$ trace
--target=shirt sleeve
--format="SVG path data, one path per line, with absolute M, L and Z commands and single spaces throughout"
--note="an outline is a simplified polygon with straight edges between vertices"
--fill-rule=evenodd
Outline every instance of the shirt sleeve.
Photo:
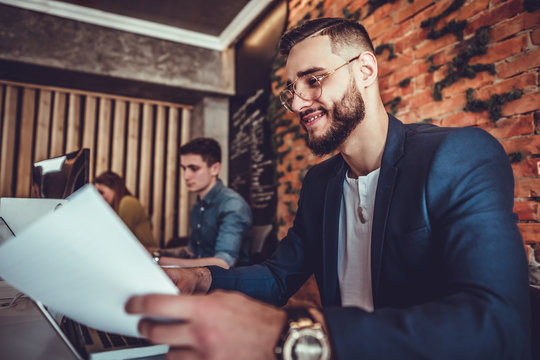
M 215 257 L 224 260 L 229 266 L 233 266 L 238 260 L 243 241 L 248 235 L 251 229 L 252 221 L 252 215 L 248 205 L 242 199 L 232 198 L 223 204 L 218 216 L 219 229 L 215 247 Z

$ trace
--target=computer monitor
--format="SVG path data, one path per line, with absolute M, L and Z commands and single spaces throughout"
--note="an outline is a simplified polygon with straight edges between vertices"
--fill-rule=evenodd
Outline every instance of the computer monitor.
M 32 187 L 31 196 L 35 198 L 43 198 L 64 199 L 70 195 L 85 184 L 89 182 L 89 167 L 90 149 L 81 149 L 76 151 L 60 156 L 44 160 L 34 163 L 32 174 Z

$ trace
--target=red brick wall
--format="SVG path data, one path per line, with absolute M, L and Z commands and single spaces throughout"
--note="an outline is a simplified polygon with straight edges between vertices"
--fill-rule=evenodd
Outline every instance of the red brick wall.
M 389 60 L 390 51 L 384 50 L 379 56 L 379 77 L 382 99 L 385 104 L 401 97 L 394 110 L 397 117 L 407 123 L 425 121 L 444 126 L 478 126 L 488 131 L 499 140 L 511 158 L 515 177 L 515 211 L 519 217 L 519 226 L 526 244 L 540 244 L 540 109 L 539 73 L 540 65 L 540 10 L 529 8 L 526 0 L 468 0 L 464 1 L 448 0 L 437 1 L 419 0 L 372 1 L 328 0 L 319 1 L 293 0 L 289 2 L 288 27 L 294 26 L 304 19 L 327 16 L 354 17 L 366 27 L 372 38 L 375 47 L 385 44 L 392 44 L 396 56 Z M 278 156 L 278 217 L 280 238 L 284 236 L 294 217 L 301 181 L 308 167 L 322 160 L 311 155 L 305 144 L 297 119 L 283 112 L 278 112 L 274 117 L 276 150 L 283 155 Z M 452 84 L 442 89 L 440 102 L 434 99 L 434 87 L 449 74 L 450 62 L 465 51 L 468 44 L 474 43 L 476 33 L 484 26 L 488 27 L 487 53 L 469 58 L 468 65 L 489 64 L 492 71 L 478 71 L 473 78 L 460 78 Z M 500 105 L 498 114 L 485 110 L 477 112 L 465 111 L 467 104 L 467 91 L 470 87 L 475 90 L 471 99 L 486 101 L 497 95 L 512 94 L 518 98 Z M 453 11 L 449 11 L 436 23 L 435 30 L 441 30 L 453 20 L 463 23 L 463 39 L 456 33 L 449 33 L 436 39 L 428 38 L 429 28 L 420 26 L 423 21 L 444 13 L 453 4 Z M 312 300 L 316 289 L 311 282 L 296 298 Z M 283 87 L 283 67 L 275 71 L 274 90 Z M 372 6 L 370 12 L 370 3 L 387 3 L 381 6 Z M 430 73 L 430 65 L 441 67 Z M 392 106 L 388 103 L 387 111 L 392 112 Z M 408 78 L 408 85 L 399 83 Z

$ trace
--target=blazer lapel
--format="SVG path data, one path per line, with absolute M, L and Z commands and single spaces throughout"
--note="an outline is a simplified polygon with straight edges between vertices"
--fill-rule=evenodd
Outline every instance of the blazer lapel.
M 345 174 L 347 168 L 342 158 L 341 162 L 336 166 L 335 175 L 328 180 L 325 195 L 325 202 L 323 218 L 323 264 L 323 284 L 322 288 L 324 292 L 321 295 L 321 299 L 326 306 L 339 306 L 341 303 L 337 267 L 338 247 L 339 220 L 341 201 L 343 193 L 343 181 Z
M 374 215 L 372 228 L 371 251 L 371 259 L 372 281 L 373 301 L 375 308 L 377 307 L 379 292 L 379 287 L 382 259 L 388 216 L 391 204 L 393 191 L 397 176 L 398 170 L 395 164 L 403 154 L 405 141 L 405 128 L 401 122 L 389 114 L 389 124 L 387 137 L 382 159 L 374 207 Z

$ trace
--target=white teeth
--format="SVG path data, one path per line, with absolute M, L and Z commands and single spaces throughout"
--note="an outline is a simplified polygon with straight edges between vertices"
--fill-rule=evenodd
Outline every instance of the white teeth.
M 313 121 L 318 118 L 322 117 L 323 115 L 324 114 L 320 114 L 315 116 L 311 118 L 310 118 L 307 120 L 304 121 L 307 123 L 309 123 Z

